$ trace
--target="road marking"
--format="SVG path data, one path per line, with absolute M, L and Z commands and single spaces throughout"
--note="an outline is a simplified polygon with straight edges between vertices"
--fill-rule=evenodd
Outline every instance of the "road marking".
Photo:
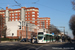
M 31 49 L 32 48 L 37 49 L 35 47 L 27 46 L 25 47 L 23 47 L 16 50 L 20 50 L 24 48 L 29 48 L 27 50 Z
M 16 50 L 19 50 L 23 48 L 24 48 L 26 47 L 23 47 Z
M 49 46 L 49 44 L 45 44 L 47 45 L 43 45 L 37 48 L 36 49 L 36 50 L 40 49 L 40 48 L 45 46 Z
M 35 47 L 34 47 L 32 47 L 28 49 L 27 50 L 33 49 L 31 48 L 36 49 Z

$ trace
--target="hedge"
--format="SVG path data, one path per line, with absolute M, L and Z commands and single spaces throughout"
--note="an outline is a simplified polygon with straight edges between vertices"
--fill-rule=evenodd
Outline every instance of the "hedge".
M 1 41 L 12 41 L 12 39 L 7 38 L 1 38 Z M 21 39 L 19 39 L 13 39 L 13 40 L 17 41 Z
M 9 41 L 11 39 L 7 38 L 1 38 L 1 41 Z

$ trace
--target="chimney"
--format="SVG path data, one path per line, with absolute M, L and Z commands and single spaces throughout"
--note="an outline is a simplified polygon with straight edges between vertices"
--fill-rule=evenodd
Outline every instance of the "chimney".
M 6 10 L 8 10 L 8 7 L 6 7 Z

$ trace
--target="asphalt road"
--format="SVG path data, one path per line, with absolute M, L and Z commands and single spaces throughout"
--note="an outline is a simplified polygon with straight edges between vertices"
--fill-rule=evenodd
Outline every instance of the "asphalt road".
M 28 42 L 27 43 L 25 42 L 9 42 L 7 43 L 1 43 L 0 46 L 0 50 L 74 50 L 75 48 L 75 43 L 54 43 L 42 44 L 32 44 Z

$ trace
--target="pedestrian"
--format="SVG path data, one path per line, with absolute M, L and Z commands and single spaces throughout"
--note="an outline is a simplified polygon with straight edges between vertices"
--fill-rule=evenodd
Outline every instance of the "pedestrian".
M 62 42 L 64 42 L 64 36 L 62 36 Z
M 32 37 L 31 39 L 31 44 L 32 42 Z
M 71 42 L 71 38 L 69 37 L 68 37 L 68 42 L 72 43 Z
M 57 37 L 57 43 L 59 40 L 58 35 Z
M 56 43 L 58 40 L 56 36 L 56 38 Z

